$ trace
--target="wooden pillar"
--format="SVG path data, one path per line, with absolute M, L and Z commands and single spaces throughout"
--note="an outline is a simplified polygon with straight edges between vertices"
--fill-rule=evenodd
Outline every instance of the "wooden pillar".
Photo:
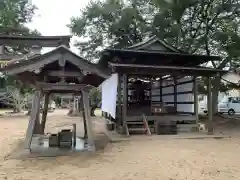
M 174 91 L 174 108 L 176 111 L 177 113 L 177 80 L 175 75 L 173 78 L 174 87 L 173 85 Z
M 73 124 L 73 147 L 76 147 L 76 124 Z
M 92 122 L 90 118 L 90 113 L 89 96 L 89 92 L 83 90 L 82 92 L 83 100 L 84 109 L 86 121 L 87 130 L 88 140 L 88 144 L 90 148 L 91 146 L 91 151 L 95 151 L 96 150 L 95 148 L 95 144 L 93 131 Z
M 0 44 L 0 55 L 3 55 L 4 53 L 4 45 Z
M 122 78 L 121 74 L 118 74 L 118 84 L 117 95 L 118 99 L 117 104 L 118 102 L 117 111 L 117 124 L 119 127 L 122 123 L 122 87 L 121 82 L 122 84 Z
M 161 105 L 163 103 L 162 98 L 162 77 L 160 77 L 159 81 L 160 95 L 160 99 Z
M 76 108 L 79 113 L 79 95 L 76 99 Z
M 212 103 L 212 90 L 211 77 L 208 77 L 208 98 L 207 102 L 208 108 L 208 134 L 213 134 L 213 121 L 212 123 L 213 118 Z
M 76 96 L 74 94 L 73 99 L 73 111 L 76 112 Z
M 193 86 L 194 96 L 194 113 L 196 117 L 196 125 L 199 121 L 199 115 L 198 111 L 199 109 L 198 102 L 199 104 L 198 99 L 198 86 L 197 77 L 196 76 L 193 77 L 194 79 L 193 78 L 194 82 Z
M 34 129 L 33 134 L 41 134 L 41 130 L 40 115 L 40 111 L 41 103 L 40 106 L 37 112 L 35 123 L 35 125 Z M 41 97 L 40 98 L 41 100 Z
M 128 100 L 128 95 L 127 80 L 127 75 L 125 74 L 124 73 L 122 77 L 123 81 L 123 113 L 122 111 L 123 115 L 123 119 L 125 120 L 127 116 L 127 108 L 128 104 L 127 106 Z
M 44 133 L 46 122 L 47 116 L 49 103 L 50 97 L 50 93 L 46 92 L 48 93 L 45 93 L 44 98 L 44 104 L 42 116 L 41 127 L 41 134 L 45 134 Z
M 24 148 L 26 149 L 30 149 L 32 138 L 34 131 L 35 125 L 36 127 L 36 122 L 38 117 L 37 116 L 39 115 L 40 103 L 41 93 L 40 91 L 36 91 L 33 98 L 32 105 L 31 113 L 30 115 L 29 122 L 27 130 L 24 144 Z
M 84 131 L 84 139 L 87 139 L 88 138 L 87 131 L 87 126 L 85 113 L 83 99 L 83 94 L 81 94 L 81 98 L 80 100 L 81 106 L 80 104 L 81 108 L 81 111 L 83 119 Z
M 123 126 L 126 132 L 126 135 L 129 136 L 129 134 L 126 122 L 127 116 L 128 100 L 128 87 L 127 89 L 128 83 L 128 78 L 126 74 L 124 74 L 122 75 L 123 85 L 123 108 L 122 106 L 123 110 L 122 114 L 123 116 Z

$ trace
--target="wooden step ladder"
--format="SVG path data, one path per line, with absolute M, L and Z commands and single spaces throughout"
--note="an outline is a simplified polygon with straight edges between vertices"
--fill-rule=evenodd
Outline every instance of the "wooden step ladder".
M 145 115 L 143 113 L 142 118 L 142 120 L 136 121 L 126 121 L 126 135 L 129 136 L 131 132 L 141 132 L 145 134 L 150 136 L 151 135 L 151 131 L 150 131 L 147 119 Z M 131 127 L 131 126 L 135 126 L 136 127 Z

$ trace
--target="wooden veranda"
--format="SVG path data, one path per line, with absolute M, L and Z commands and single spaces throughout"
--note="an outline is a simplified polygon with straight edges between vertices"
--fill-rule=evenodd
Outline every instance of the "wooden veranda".
M 102 68 L 107 69 L 113 73 L 118 73 L 119 80 L 118 89 L 117 117 L 116 120 L 119 127 L 123 127 L 127 135 L 129 135 L 128 123 L 138 125 L 143 113 L 146 117 L 150 127 L 152 124 L 151 132 L 156 132 L 156 124 L 160 121 L 175 121 L 178 125 L 179 129 L 188 126 L 191 128 L 196 127 L 198 122 L 198 97 L 197 93 L 198 89 L 197 77 L 202 76 L 208 78 L 208 132 L 213 133 L 212 120 L 212 99 L 211 90 L 212 86 L 211 81 L 211 77 L 214 77 L 218 73 L 224 73 L 227 71 L 199 66 L 211 60 L 220 61 L 220 57 L 214 56 L 194 55 L 183 52 L 169 45 L 156 37 L 152 37 L 146 41 L 124 49 L 107 49 L 103 52 L 98 65 Z M 165 111 L 157 112 L 155 111 L 157 106 L 165 109 Z
M 75 54 L 65 46 L 60 46 L 55 49 L 49 52 L 42 55 L 31 57 L 28 60 L 22 59 L 8 65 L 2 69 L 1 69 L 3 73 L 14 76 L 23 83 L 33 87 L 35 92 L 32 104 L 32 108 L 25 140 L 25 148 L 30 150 L 32 138 L 34 134 L 43 134 L 44 132 L 47 115 L 49 98 L 50 94 L 55 93 L 61 94 L 70 93 L 79 94 L 83 97 L 84 111 L 86 119 L 87 138 L 87 142 L 90 147 L 94 150 L 95 149 L 93 133 L 92 126 L 90 118 L 89 99 L 89 92 L 92 87 L 97 86 L 103 82 L 107 75 L 101 71 L 93 64 Z M 40 101 L 41 97 L 44 97 L 44 106 L 43 113 L 41 121 L 39 117 L 40 109 Z

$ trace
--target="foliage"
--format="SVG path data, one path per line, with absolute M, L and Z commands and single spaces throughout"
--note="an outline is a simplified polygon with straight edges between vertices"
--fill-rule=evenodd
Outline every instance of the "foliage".
M 7 86 L 5 95 L 2 97 L 0 99 L 1 102 L 12 107 L 13 107 L 15 112 L 19 112 L 25 108 L 27 108 L 29 102 L 30 102 L 32 98 L 32 94 L 30 93 L 21 93 L 19 89 L 14 86 L 10 85 L 8 86 Z
M 31 21 L 33 16 L 36 9 L 36 6 L 32 5 L 27 1 L 29 0 L 4 0 L 0 2 L 0 34 L 11 35 L 37 35 L 40 33 L 35 30 L 30 30 L 30 29 L 26 27 L 26 23 L 32 22 Z M 14 53 L 28 53 L 29 50 L 27 46 L 7 46 L 5 49 L 5 53 L 13 54 Z
M 145 33 L 149 31 L 147 24 L 150 24 L 151 14 L 147 16 L 142 16 L 143 12 L 146 15 L 150 12 L 150 7 L 145 5 L 145 0 L 130 0 L 126 1 L 122 0 L 105 0 L 103 1 L 91 1 L 88 6 L 84 9 L 79 17 L 73 17 L 69 26 L 73 34 L 82 38 L 86 38 L 88 40 L 81 41 L 76 44 L 79 48 L 83 56 L 91 60 L 94 60 L 99 57 L 99 52 L 104 48 L 109 46 L 120 47 L 125 47 L 141 41 L 142 41 Z
M 226 1 L 222 0 L 203 0 L 205 1 L 188 0 L 181 2 L 176 0 L 165 4 L 165 9 L 159 11 L 154 23 L 155 33 L 159 36 L 182 50 L 192 53 L 203 53 L 209 55 L 218 55 L 222 56 L 222 60 L 219 62 L 211 61 L 212 67 L 222 69 L 227 67 L 234 68 L 238 67 L 240 54 L 239 49 L 240 45 L 239 28 L 240 2 L 237 0 Z M 214 77 L 212 82 L 213 86 L 212 93 L 213 91 L 213 109 L 217 110 L 218 91 L 226 91 L 229 87 L 221 83 L 221 77 L 218 75 Z M 161 2 L 160 0 L 156 2 Z
M 0 34 L 9 35 L 38 35 L 39 33 L 35 30 L 33 30 L 33 31 L 26 27 L 26 23 L 30 22 L 31 21 L 35 11 L 36 7 L 28 2 L 28 0 L 2 0 L 4 1 L 0 1 Z M 18 104 L 24 104 L 22 96 L 31 93 L 31 89 L 20 83 L 14 78 L 16 77 L 8 76 L 2 76 L 1 79 L 1 86 L 6 88 L 7 90 L 7 94 L 5 98 L 4 102 L 11 105 L 15 104 L 16 108 L 17 107 L 23 106 Z M 25 54 L 29 52 L 29 47 L 26 45 L 16 45 L 12 46 L 8 45 L 10 46 L 5 46 L 4 53 L 7 54 Z M 15 95 L 8 92 L 9 89 L 13 90 L 17 93 L 15 98 Z M 17 100 L 13 100 L 15 99 L 19 99 Z M 12 88 L 15 87 L 16 89 Z
M 220 55 L 224 58 L 222 62 L 211 62 L 215 68 L 223 68 L 232 60 L 238 60 L 240 53 L 239 49 L 240 45 L 240 38 L 238 32 L 239 28 L 240 2 L 237 0 L 226 1 L 222 0 L 204 0 L 200 1 L 194 0 L 189 0 L 181 1 L 175 0 L 167 3 L 163 0 L 156 0 L 156 5 L 161 7 L 155 18 L 153 23 L 154 33 L 168 42 L 185 51 L 192 53 L 203 53 L 209 55 Z M 163 1 L 165 2 L 165 7 L 161 2 Z
M 123 48 L 143 40 L 147 36 L 154 34 L 160 38 L 165 40 L 170 44 L 189 53 L 198 53 L 212 55 L 220 55 L 227 58 L 222 63 L 216 62 L 212 62 L 214 67 L 224 68 L 231 60 L 238 60 L 240 53 L 239 23 L 240 8 L 239 0 L 223 1 L 225 0 L 186 0 L 182 1 L 176 0 L 169 1 L 163 0 L 129 0 L 125 1 L 121 0 L 107 0 L 101 1 L 91 1 L 86 8 L 82 10 L 80 17 L 73 17 L 69 26 L 73 34 L 83 38 L 87 38 L 87 40 L 78 42 L 78 46 L 82 53 L 92 58 L 97 57 L 98 53 L 103 48 L 111 46 Z M 233 61 L 237 63 L 239 61 Z
M 91 105 L 94 105 L 95 107 L 95 105 L 99 107 L 101 102 L 101 93 L 99 88 L 93 88 L 90 92 L 89 96 L 91 100 Z

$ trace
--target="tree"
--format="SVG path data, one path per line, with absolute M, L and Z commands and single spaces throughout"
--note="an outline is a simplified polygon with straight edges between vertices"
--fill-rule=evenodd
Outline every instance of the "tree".
M 0 2 L 0 34 L 9 35 L 37 35 L 40 33 L 36 31 L 38 30 L 30 30 L 26 25 L 26 23 L 32 22 L 32 18 L 37 7 L 33 5 L 28 2 L 28 0 L 4 0 Z M 29 49 L 29 47 L 20 45 L 22 46 L 6 46 L 5 49 L 5 53 L 11 54 L 15 53 L 19 54 L 24 54 L 28 53 Z
M 239 26 L 240 4 L 239 0 L 204 0 L 200 1 L 194 0 L 189 0 L 181 1 L 175 0 L 171 1 L 159 0 L 154 1 L 159 10 L 155 17 L 153 24 L 154 33 L 171 44 L 178 48 L 190 53 L 197 53 L 209 55 L 219 55 L 223 57 L 221 61 L 219 62 L 212 61 L 211 63 L 214 68 L 222 69 L 227 67 L 234 68 L 239 66 L 240 48 Z M 217 111 L 218 93 L 223 85 L 221 82 L 221 76 L 218 75 L 213 78 L 213 109 Z
M 89 95 L 90 99 L 91 113 L 90 111 L 91 115 L 91 116 L 95 116 L 95 115 L 94 113 L 97 108 L 101 106 L 100 103 L 101 105 L 101 93 L 99 88 L 94 88 L 90 91 Z
M 146 0 L 130 0 L 126 1 L 122 0 L 107 0 L 103 1 L 91 1 L 87 7 L 83 9 L 79 17 L 73 17 L 69 26 L 73 34 L 82 38 L 87 38 L 87 40 L 81 41 L 75 44 L 81 50 L 81 55 L 93 61 L 99 58 L 99 53 L 102 49 L 110 46 L 117 47 L 125 47 L 141 41 L 142 41 L 145 34 L 150 26 L 151 20 L 149 20 L 151 15 L 147 16 L 142 16 L 142 14 L 146 15 L 150 7 L 145 5 Z
M 0 99 L 1 102 L 14 108 L 13 112 L 17 113 L 22 111 L 22 110 L 27 108 L 28 104 L 31 100 L 32 98 L 32 94 L 30 93 L 24 93 L 26 94 L 21 93 L 19 89 L 14 86 L 9 85 L 6 89 L 5 95 L 1 98 Z
M 0 2 L 0 34 L 9 35 L 35 35 L 39 34 L 35 29 L 33 31 L 26 27 L 26 23 L 31 21 L 35 11 L 36 7 L 27 2 L 29 0 L 4 0 Z M 9 105 L 14 106 L 18 112 L 24 106 L 26 97 L 23 96 L 27 96 L 31 93 L 31 89 L 25 86 L 18 82 L 14 77 L 8 76 L 4 76 L 0 77 L 5 81 L 1 85 L 5 87 L 6 91 L 6 96 L 1 101 Z M 29 52 L 29 47 L 26 45 L 10 45 L 4 47 L 4 54 L 25 54 Z M 10 90 L 16 93 L 15 94 L 10 92 Z

